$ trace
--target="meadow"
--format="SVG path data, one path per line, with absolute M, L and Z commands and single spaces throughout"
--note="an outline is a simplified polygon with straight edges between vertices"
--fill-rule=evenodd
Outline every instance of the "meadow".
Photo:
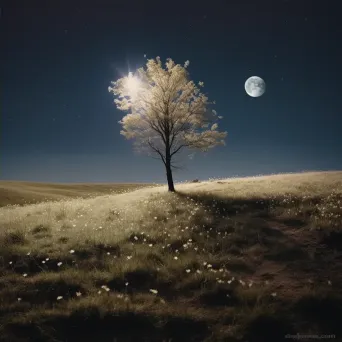
M 106 184 L 97 183 L 93 184 L 81 183 L 71 184 L 55 183 L 53 184 L 49 183 L 9 181 L 0 181 L 0 208 L 9 205 L 24 205 L 38 203 L 45 201 L 55 201 L 74 198 L 90 198 L 105 194 L 118 194 L 148 186 L 155 186 L 152 184 L 132 183 Z
M 196 183 L 175 184 L 177 193 L 169 193 L 166 186 L 137 186 L 104 185 L 100 195 L 84 183 L 82 190 L 65 186 L 61 190 L 63 198 L 53 198 L 60 195 L 54 185 L 41 185 L 52 196 L 32 196 L 33 189 L 28 197 L 36 203 L 28 204 L 17 183 L 11 185 L 19 195 L 9 197 L 0 210 L 0 341 L 12 342 L 129 341 L 221 341 L 244 342 L 290 341 L 297 333 L 302 342 L 315 338 L 340 340 L 342 335 L 342 172 L 313 172 L 228 179 L 213 179 Z M 10 185 L 2 182 L 0 188 L 7 190 Z M 0 189 L 0 199 L 5 198 L 4 191 Z

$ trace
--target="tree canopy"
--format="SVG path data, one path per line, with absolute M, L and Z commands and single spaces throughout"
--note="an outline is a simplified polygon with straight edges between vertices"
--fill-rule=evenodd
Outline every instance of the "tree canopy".
M 222 118 L 211 107 L 215 102 L 209 102 L 207 96 L 199 89 L 204 87 L 204 82 L 199 82 L 197 86 L 189 77 L 188 71 L 189 61 L 185 62 L 184 66 L 177 64 L 171 59 L 167 59 L 164 69 L 159 57 L 147 61 L 146 68 L 139 68 L 134 76 L 132 73 L 112 83 L 108 90 L 116 96 L 114 101 L 118 109 L 129 113 L 118 122 L 122 125 L 121 134 L 128 139 L 134 139 L 136 148 L 140 151 L 145 151 L 149 154 L 154 154 L 162 160 L 166 168 L 170 190 L 169 176 L 171 176 L 172 158 L 184 148 L 206 151 L 218 145 L 225 145 L 224 139 L 228 133 L 218 131 L 218 120 Z M 172 187 L 174 192 L 172 180 Z

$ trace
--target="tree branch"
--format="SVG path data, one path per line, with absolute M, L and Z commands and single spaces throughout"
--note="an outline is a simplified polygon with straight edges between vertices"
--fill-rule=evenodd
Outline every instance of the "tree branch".
M 170 154 L 170 158 L 171 157 L 178 152 L 179 152 L 180 149 L 184 147 L 187 147 L 189 145 L 187 144 L 181 144 L 177 149 Z
M 159 155 L 161 158 L 164 164 L 165 166 L 166 164 L 166 163 L 165 159 L 163 155 L 159 149 L 153 146 L 153 144 L 149 141 L 147 141 L 148 144 L 152 150 L 158 154 L 159 154 Z

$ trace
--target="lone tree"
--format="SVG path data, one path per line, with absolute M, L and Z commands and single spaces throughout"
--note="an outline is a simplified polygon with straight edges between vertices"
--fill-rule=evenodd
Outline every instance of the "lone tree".
M 111 83 L 111 86 L 107 89 L 117 97 L 114 102 L 119 110 L 129 112 L 119 122 L 123 129 L 120 133 L 128 139 L 135 139 L 135 145 L 138 151 L 143 151 L 160 158 L 165 166 L 169 191 L 175 192 L 172 174 L 174 156 L 184 148 L 193 149 L 198 149 L 205 152 L 217 145 L 224 145 L 224 139 L 228 133 L 217 131 L 218 125 L 216 121 L 223 117 L 217 116 L 216 110 L 209 110 L 209 106 L 216 102 L 209 102 L 207 97 L 200 91 L 199 87 L 203 87 L 203 82 L 199 82 L 198 86 L 190 79 L 187 69 L 189 61 L 185 62 L 184 66 L 177 64 L 171 59 L 167 59 L 164 69 L 159 56 L 147 61 L 146 68 L 139 68 L 134 76 L 132 73 Z

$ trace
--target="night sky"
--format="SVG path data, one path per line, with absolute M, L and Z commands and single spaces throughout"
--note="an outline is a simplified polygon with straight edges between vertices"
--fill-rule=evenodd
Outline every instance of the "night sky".
M 168 56 L 181 65 L 190 60 L 189 73 L 194 82 L 203 81 L 210 100 L 216 100 L 215 110 L 223 117 L 219 130 L 227 131 L 226 145 L 215 148 L 207 154 L 197 153 L 193 159 L 182 159 L 183 170 L 174 172 L 174 180 L 198 179 L 318 170 L 342 170 L 342 110 L 341 97 L 342 27 L 339 8 L 340 0 L 318 1 L 300 0 L 246 1 L 242 0 L 180 1 L 59 1 L 22 1 L 10 0 L 1 8 L 1 143 L 0 178 L 4 180 L 17 180 L 51 182 L 166 182 L 165 171 L 162 162 L 135 153 L 129 140 L 120 135 L 121 126 L 118 122 L 125 113 L 117 110 L 108 89 L 110 82 L 144 65 L 147 58 L 161 57 L 163 63 Z M 244 84 L 247 78 L 256 74 L 266 81 L 266 93 L 258 99 L 246 95 Z

